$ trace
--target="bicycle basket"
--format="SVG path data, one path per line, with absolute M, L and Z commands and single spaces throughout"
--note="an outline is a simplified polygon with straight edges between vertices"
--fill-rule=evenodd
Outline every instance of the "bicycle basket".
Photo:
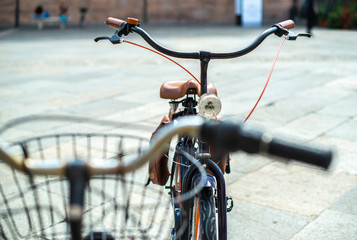
M 132 172 L 122 175 L 106 175 L 91 178 L 84 193 L 85 203 L 82 218 L 82 235 L 84 239 L 169 239 L 174 222 L 174 214 L 171 197 L 163 187 L 152 184 L 147 185 L 148 175 L 146 165 Z M 0 192 L 2 199 L 0 206 L 0 238 L 7 239 L 69 239 L 71 235 L 68 220 L 69 185 L 66 177 L 39 176 L 24 174 L 13 169 L 0 162 L 1 177 L 0 182 Z M 104 159 L 110 161 L 121 161 L 125 162 L 127 158 L 140 155 L 142 150 L 148 143 L 142 138 L 112 134 L 82 134 L 62 134 L 42 136 L 28 139 L 11 144 L 11 150 L 23 158 L 36 159 L 45 163 L 49 159 L 80 159 L 94 164 L 97 158 Z M 182 229 L 188 224 L 182 224 Z

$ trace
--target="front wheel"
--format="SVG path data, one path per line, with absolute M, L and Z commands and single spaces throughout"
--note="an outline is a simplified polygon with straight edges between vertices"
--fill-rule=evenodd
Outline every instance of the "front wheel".
M 215 201 L 213 192 L 213 188 L 204 187 L 198 196 L 195 206 L 196 213 L 194 219 L 195 217 L 195 224 L 194 239 L 209 240 L 216 240 L 217 238 L 216 212 L 215 205 Z

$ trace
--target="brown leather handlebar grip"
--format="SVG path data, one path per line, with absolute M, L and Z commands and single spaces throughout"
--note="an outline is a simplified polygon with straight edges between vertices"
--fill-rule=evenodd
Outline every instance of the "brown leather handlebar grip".
M 105 24 L 115 29 L 120 29 L 121 27 L 125 22 L 124 20 L 119 19 L 111 17 L 108 17 L 106 20 Z
M 106 25 L 115 29 L 120 29 L 125 22 L 124 20 L 119 19 L 111 17 L 108 17 L 106 20 Z M 135 18 L 128 17 L 126 22 L 132 25 L 139 25 L 139 20 Z
M 293 20 L 288 20 L 281 22 L 277 24 L 286 29 L 291 29 L 295 27 L 295 24 Z

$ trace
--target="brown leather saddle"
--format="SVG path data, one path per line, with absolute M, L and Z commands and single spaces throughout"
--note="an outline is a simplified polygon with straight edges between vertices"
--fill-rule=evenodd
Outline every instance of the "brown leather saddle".
M 196 94 L 201 97 L 201 86 L 197 81 L 193 80 L 189 80 L 187 81 L 176 81 L 166 82 L 161 85 L 160 92 L 160 97 L 164 99 L 178 99 L 183 97 L 187 94 Z M 151 181 L 155 184 L 161 185 L 165 185 L 170 175 L 167 164 L 168 162 L 168 148 L 164 154 L 153 161 L 150 162 L 149 167 L 149 177 Z M 172 121 L 172 111 L 170 110 L 169 116 L 164 116 L 159 126 L 152 135 L 152 139 L 157 131 L 162 127 L 168 124 Z M 208 82 L 207 87 L 207 92 L 217 95 L 217 90 L 213 83 Z M 218 162 L 218 166 L 221 168 L 222 172 L 226 172 L 227 157 Z M 215 149 L 211 149 L 213 153 Z
M 198 95 L 199 97 L 201 94 L 201 88 L 200 84 L 196 81 L 191 79 L 192 80 L 184 81 L 175 81 L 165 82 L 161 85 L 160 92 L 160 98 L 167 99 L 177 99 L 183 97 L 188 93 L 194 93 Z M 207 84 L 207 92 L 210 93 L 217 95 L 217 90 L 213 83 L 209 82 Z

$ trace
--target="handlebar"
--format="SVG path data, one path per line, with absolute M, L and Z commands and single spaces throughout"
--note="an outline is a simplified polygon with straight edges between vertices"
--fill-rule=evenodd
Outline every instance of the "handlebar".
M 201 129 L 200 134 L 202 140 L 214 145 L 218 149 L 220 149 L 224 152 L 234 152 L 240 150 L 252 154 L 266 154 L 279 157 L 286 159 L 292 159 L 326 169 L 328 169 L 332 161 L 332 152 L 329 150 L 315 148 L 305 145 L 276 138 L 274 138 L 268 133 L 247 128 L 246 126 L 234 123 L 212 121 L 204 123 Z
M 236 58 L 244 55 L 252 51 L 260 45 L 269 35 L 274 34 L 280 37 L 284 35 L 291 40 L 295 40 L 299 36 L 305 36 L 309 37 L 309 35 L 303 34 L 297 35 L 293 33 L 288 30 L 294 28 L 295 23 L 291 20 L 287 20 L 274 25 L 270 28 L 266 30 L 257 37 L 250 45 L 243 49 L 238 51 L 222 53 L 218 52 L 181 52 L 169 49 L 163 46 L 158 43 L 146 32 L 140 27 L 139 20 L 133 18 L 129 18 L 125 21 L 120 19 L 110 17 L 106 19 L 106 24 L 111 27 L 117 29 L 116 33 L 111 37 L 101 37 L 94 39 L 97 41 L 104 39 L 108 39 L 114 44 L 122 42 L 120 38 L 124 35 L 128 35 L 129 33 L 134 32 L 138 34 L 151 46 L 158 51 L 162 53 L 172 57 L 194 59 L 200 59 L 203 57 L 209 57 L 209 59 L 223 59 Z
M 169 143 L 172 138 L 177 135 L 185 135 L 199 138 L 215 146 L 215 148 L 223 153 L 238 151 L 243 151 L 249 153 L 259 154 L 264 153 L 270 155 L 278 156 L 287 159 L 293 159 L 327 169 L 330 165 L 332 161 L 332 152 L 328 150 L 324 150 L 310 147 L 270 137 L 268 134 L 260 131 L 249 129 L 244 125 L 238 123 L 222 122 L 207 122 L 201 117 L 193 116 L 182 118 L 163 128 L 156 134 L 148 149 L 142 153 L 139 157 L 134 158 L 125 163 L 120 163 L 109 161 L 101 161 L 101 165 L 88 163 L 88 172 L 89 176 L 109 174 L 127 173 L 133 171 L 159 156 L 166 150 Z M 47 161 L 36 161 L 36 159 L 18 159 L 12 156 L 8 150 L 7 144 L 0 140 L 0 159 L 17 170 L 33 174 L 42 175 L 64 175 L 66 168 L 66 161 Z

